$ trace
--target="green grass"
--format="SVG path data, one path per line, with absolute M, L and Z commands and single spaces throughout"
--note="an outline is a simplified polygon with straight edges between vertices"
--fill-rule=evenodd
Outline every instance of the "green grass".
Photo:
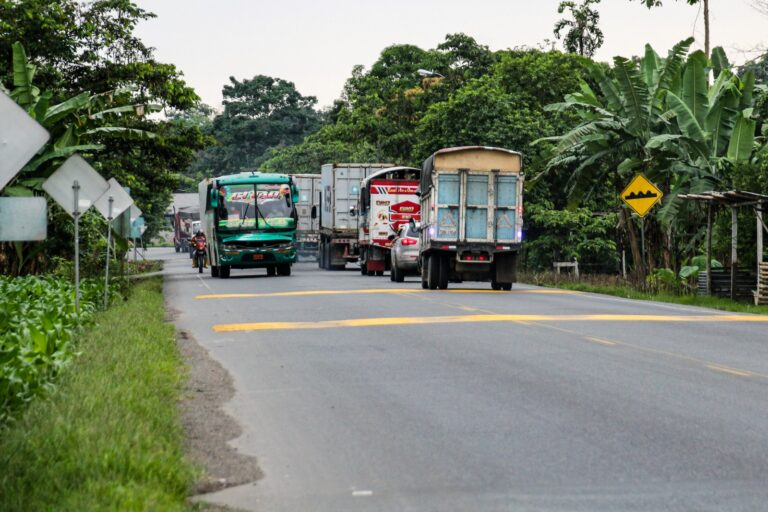
M 703 307 L 733 312 L 759 314 L 768 314 L 768 306 L 761 306 L 733 301 L 729 299 L 708 296 L 688 295 L 677 295 L 666 293 L 652 293 L 640 291 L 629 286 L 607 285 L 598 285 L 586 283 L 568 281 L 556 283 L 552 282 L 542 283 L 543 286 L 547 286 L 577 291 L 596 293 L 638 300 L 655 301 Z
M 183 380 L 183 365 L 176 346 L 173 326 L 166 322 L 160 280 L 155 279 L 137 284 L 127 301 L 97 315 L 95 323 L 77 341 L 76 349 L 81 353 L 61 375 L 56 390 L 48 399 L 35 401 L 17 422 L 0 432 L 0 511 L 32 510 L 80 511 L 91 510 L 189 510 L 185 497 L 198 473 L 184 457 L 183 434 L 177 407 Z

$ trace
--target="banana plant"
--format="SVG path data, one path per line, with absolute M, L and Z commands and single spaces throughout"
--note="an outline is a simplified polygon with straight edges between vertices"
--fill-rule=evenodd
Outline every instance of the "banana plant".
M 159 108 L 152 105 L 117 104 L 130 99 L 130 90 L 123 89 L 95 95 L 84 92 L 60 102 L 52 103 L 53 95 L 50 91 L 42 92 L 33 84 L 36 68 L 29 60 L 22 45 L 16 42 L 13 46 L 13 88 L 9 95 L 51 134 L 50 141 L 22 170 L 2 193 L 7 196 L 28 196 L 40 193 L 42 184 L 61 162 L 75 153 L 93 154 L 106 148 L 101 142 L 104 137 L 115 137 L 137 139 L 155 137 L 151 132 L 107 124 L 123 116 L 133 116 L 140 117 Z
M 752 72 L 740 77 L 733 72 L 722 48 L 714 48 L 711 59 L 699 51 L 687 55 L 694 39 L 687 39 L 675 45 L 664 60 L 648 44 L 643 58 L 636 62 L 616 56 L 611 72 L 596 66 L 592 73 L 592 81 L 600 86 L 598 92 L 583 82 L 580 91 L 566 96 L 564 103 L 549 105 L 548 110 L 575 112 L 581 122 L 568 133 L 545 139 L 556 144 L 547 168 L 570 168 L 569 191 L 573 199 L 580 200 L 596 186 L 603 186 L 607 177 L 618 186 L 634 173 L 643 172 L 662 186 L 666 194 L 662 218 L 667 224 L 674 221 L 680 209 L 678 194 L 722 187 L 723 167 L 750 159 L 754 147 L 756 123 L 753 118 L 752 99 L 755 82 Z M 713 84 L 707 83 L 710 71 L 719 73 Z

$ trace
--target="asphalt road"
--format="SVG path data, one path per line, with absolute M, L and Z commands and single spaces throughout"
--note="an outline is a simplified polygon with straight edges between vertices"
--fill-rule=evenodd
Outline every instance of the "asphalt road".
M 447 291 L 424 291 L 414 278 L 401 285 L 355 272 L 321 272 L 311 263 L 296 264 L 293 276 L 267 278 L 262 271 L 233 271 L 231 280 L 200 278 L 184 257 L 168 253 L 166 292 L 170 303 L 179 310 L 178 327 L 189 331 L 233 375 L 237 395 L 226 408 L 243 427 L 244 434 L 233 443 L 240 451 L 257 456 L 266 477 L 256 483 L 232 488 L 207 496 L 210 502 L 256 511 L 750 511 L 768 510 L 768 319 L 709 310 L 520 286 L 512 292 L 491 292 L 488 283 L 455 284 Z

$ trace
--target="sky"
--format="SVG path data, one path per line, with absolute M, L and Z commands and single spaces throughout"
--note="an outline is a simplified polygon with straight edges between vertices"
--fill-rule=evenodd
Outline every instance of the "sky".
M 158 61 L 175 64 L 206 104 L 220 109 L 222 98 L 221 91 L 231 75 L 240 80 L 262 74 L 293 81 L 301 94 L 317 96 L 320 107 L 331 105 L 338 96 L 354 65 L 360 64 L 369 67 L 385 47 L 395 44 L 414 44 L 425 49 L 434 48 L 450 33 L 464 32 L 494 50 L 523 46 L 536 47 L 547 39 L 553 40 L 553 25 L 562 16 L 557 13 L 558 0 L 388 0 L 382 1 L 352 0 L 133 0 L 141 7 L 156 14 L 157 18 L 143 22 L 137 28 L 137 33 L 147 45 L 154 47 Z M 689 6 L 683 1 L 664 0 L 664 7 L 648 10 L 636 0 L 604 0 L 598 5 L 605 42 L 594 58 L 608 62 L 615 55 L 629 56 L 642 54 L 645 43 L 650 43 L 663 56 L 675 42 L 693 35 L 703 48 L 703 19 L 698 6 Z M 768 16 L 761 15 L 750 6 L 751 0 L 710 0 L 713 46 L 723 46 L 732 62 L 741 63 L 756 55 L 755 48 L 768 47 Z

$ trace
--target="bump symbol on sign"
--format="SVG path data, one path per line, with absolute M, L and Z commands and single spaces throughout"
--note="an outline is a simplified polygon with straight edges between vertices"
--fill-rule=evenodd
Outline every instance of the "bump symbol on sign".
M 620 195 L 621 200 L 629 206 L 639 217 L 643 217 L 663 198 L 663 193 L 651 182 L 641 174 L 637 174 Z

